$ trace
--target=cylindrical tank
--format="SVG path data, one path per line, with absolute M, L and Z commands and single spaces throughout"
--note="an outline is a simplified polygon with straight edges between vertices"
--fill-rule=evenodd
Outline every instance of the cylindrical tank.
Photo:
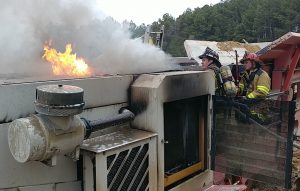
M 78 114 L 82 112 L 84 104 L 83 97 L 83 89 L 79 87 L 67 85 L 63 85 L 59 84 L 60 85 L 44 85 L 37 87 L 36 91 L 36 95 L 35 108 L 37 112 L 42 114 L 54 116 L 69 116 Z
M 229 66 L 222 66 L 221 68 L 220 66 L 220 71 L 223 83 L 223 86 L 226 96 L 232 97 L 236 96 L 237 92 L 237 88 L 234 82 L 234 81 L 231 70 Z
M 8 135 L 8 142 L 11 153 L 17 161 L 23 163 L 29 161 L 44 161 L 55 158 L 56 155 L 65 155 L 72 156 L 73 159 L 77 159 L 79 155 L 79 146 L 83 143 L 85 132 L 85 123 L 76 115 L 82 112 L 84 104 L 83 97 L 83 89 L 79 87 L 64 85 L 43 85 L 36 88 L 36 95 L 35 108 L 38 114 L 33 114 L 29 117 L 14 120 L 9 126 Z
M 79 147 L 82 143 L 84 139 L 85 129 L 85 125 L 81 119 L 77 116 L 73 116 L 70 124 L 71 128 L 67 131 L 51 128 L 51 122 L 47 119 L 42 116 L 36 115 L 27 118 L 23 118 L 15 120 L 11 123 L 8 132 L 8 140 L 9 146 L 11 153 L 15 159 L 19 162 L 23 163 L 29 161 L 43 161 L 48 159 L 55 155 L 62 155 L 70 153 L 74 151 L 76 147 Z

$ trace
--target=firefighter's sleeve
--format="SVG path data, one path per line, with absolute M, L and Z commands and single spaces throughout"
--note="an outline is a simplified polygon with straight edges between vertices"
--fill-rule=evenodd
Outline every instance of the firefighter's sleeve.
M 239 91 L 240 95 L 244 90 L 245 88 L 245 84 L 244 80 L 241 79 L 240 83 L 239 81 Z
M 241 77 L 239 84 L 239 90 L 238 91 L 240 95 L 242 95 L 246 87 L 246 83 L 245 76 L 247 74 L 242 74 Z
M 256 85 L 256 86 L 255 90 L 248 94 L 247 97 L 250 98 L 263 98 L 267 96 L 269 94 L 270 90 L 270 86 L 271 82 L 270 78 L 267 73 L 263 73 L 263 74 L 259 76 L 258 81 Z
M 215 81 L 215 90 L 219 89 L 218 88 L 218 83 L 217 79 L 218 81 L 216 74 L 214 70 L 209 68 L 208 70 L 210 74 L 214 77 Z

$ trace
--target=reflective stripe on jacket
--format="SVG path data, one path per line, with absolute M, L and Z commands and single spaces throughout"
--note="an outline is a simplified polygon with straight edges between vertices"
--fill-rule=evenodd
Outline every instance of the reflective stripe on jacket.
M 269 76 L 266 72 L 261 69 L 257 69 L 255 70 L 250 72 L 249 74 L 246 72 L 242 74 L 240 84 L 239 82 L 240 92 L 246 92 L 244 93 L 247 97 L 248 98 L 263 98 L 267 96 L 269 94 L 270 90 L 271 80 Z

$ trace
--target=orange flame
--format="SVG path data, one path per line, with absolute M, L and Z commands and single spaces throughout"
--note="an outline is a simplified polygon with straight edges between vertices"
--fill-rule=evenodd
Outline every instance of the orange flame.
M 64 53 L 58 52 L 55 48 L 51 48 L 47 45 L 44 46 L 44 52 L 45 50 L 43 57 L 46 61 L 50 62 L 52 65 L 53 74 L 56 75 L 64 75 L 81 77 L 86 76 L 90 76 L 91 74 L 91 70 L 89 67 L 82 58 L 78 58 L 77 59 L 76 54 L 72 54 L 72 48 L 71 44 L 66 44 L 66 49 Z

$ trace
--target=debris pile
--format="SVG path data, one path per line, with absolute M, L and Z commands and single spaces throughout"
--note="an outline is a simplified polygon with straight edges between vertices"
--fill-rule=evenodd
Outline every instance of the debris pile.
M 247 50 L 249 52 L 256 52 L 260 50 L 261 48 L 257 45 L 241 43 L 233 41 L 228 41 L 224 42 L 218 42 L 217 45 L 220 50 L 227 51 L 234 51 L 234 48 L 243 48 Z

